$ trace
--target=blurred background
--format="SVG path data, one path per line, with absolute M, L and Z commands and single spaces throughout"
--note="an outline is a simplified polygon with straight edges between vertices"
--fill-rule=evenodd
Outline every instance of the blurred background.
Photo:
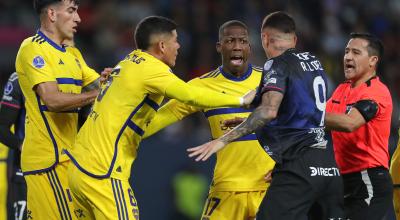
M 299 1 L 277 0 L 114 0 L 82 0 L 78 11 L 82 20 L 75 41 L 89 65 L 99 72 L 105 67 L 113 66 L 134 49 L 133 32 L 135 26 L 143 18 L 149 15 L 161 15 L 171 18 L 179 24 L 178 36 L 181 47 L 174 72 L 184 80 L 188 80 L 218 67 L 221 62 L 219 54 L 215 51 L 215 44 L 218 39 L 218 27 L 227 20 L 237 19 L 246 23 L 250 29 L 252 52 L 251 62 L 262 67 L 266 59 L 261 46 L 260 37 L 260 25 L 265 15 L 275 10 L 286 10 L 296 19 L 298 30 L 298 48 L 317 54 L 330 78 L 330 93 L 343 79 L 343 54 L 350 32 L 370 32 L 380 37 L 385 47 L 383 64 L 377 73 L 389 87 L 393 96 L 394 106 L 392 136 L 390 146 L 391 152 L 394 150 L 399 119 L 398 100 L 400 93 L 400 18 L 400 0 L 305 0 Z M 139 204 L 141 219 L 186 219 L 199 219 L 198 215 L 202 208 L 212 173 L 214 161 L 199 164 L 187 159 L 185 149 L 208 140 L 210 136 L 204 116 L 198 114 L 168 128 L 141 144 L 138 158 L 134 165 L 132 179 L 133 188 Z M 30 0 L 0 0 L 0 89 L 4 84 L 8 77 L 14 70 L 15 57 L 22 40 L 34 34 L 38 28 L 39 19 L 34 11 Z

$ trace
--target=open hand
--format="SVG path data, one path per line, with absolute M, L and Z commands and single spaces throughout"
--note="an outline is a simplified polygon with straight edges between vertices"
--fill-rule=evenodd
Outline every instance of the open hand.
M 246 93 L 243 97 L 243 107 L 248 108 L 250 108 L 250 105 L 255 97 L 256 93 L 256 90 L 250 90 L 250 91 Z
M 114 68 L 103 68 L 105 69 L 101 72 L 100 77 L 100 83 L 103 84 L 108 78 L 111 73 L 112 73 L 113 69 Z
M 189 157 L 192 157 L 197 156 L 195 160 L 198 161 L 202 160 L 203 161 L 207 160 L 213 153 L 215 153 L 224 147 L 226 145 L 222 142 L 217 139 L 215 140 L 214 140 L 199 146 L 187 149 L 187 150 L 189 153 Z

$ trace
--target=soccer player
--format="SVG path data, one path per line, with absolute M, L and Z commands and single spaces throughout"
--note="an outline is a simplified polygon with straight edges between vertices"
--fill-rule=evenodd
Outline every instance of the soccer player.
M 268 185 L 263 178 L 266 172 L 272 169 L 275 163 L 268 155 L 264 153 L 256 138 L 254 133 L 232 142 L 230 147 L 218 152 L 214 175 L 207 200 L 203 210 L 202 219 L 216 220 L 229 219 L 254 219 Z M 217 42 L 216 47 L 222 58 L 222 65 L 216 69 L 188 82 L 191 85 L 207 88 L 233 95 L 242 95 L 249 90 L 257 87 L 261 79 L 262 69 L 252 65 L 248 61 L 251 52 L 247 25 L 234 19 L 223 24 L 219 29 L 219 42 Z M 208 118 L 213 139 L 218 138 L 232 128 L 222 124 L 225 120 L 237 117 L 247 117 L 252 110 L 241 108 L 202 108 L 185 104 L 173 99 L 159 109 L 155 117 L 147 128 L 144 138 L 149 136 L 161 129 L 193 113 L 201 111 Z M 244 144 L 248 147 L 240 147 Z
M 295 22 L 289 15 L 283 12 L 274 12 L 264 18 L 261 29 L 262 45 L 269 60 L 265 63 L 263 73 L 254 103 L 257 107 L 245 121 L 221 137 L 217 139 L 197 147 L 188 149 L 190 157 L 197 156 L 196 161 L 205 160 L 231 142 L 246 135 L 256 132 L 257 137 L 264 150 L 275 160 L 276 164 L 272 173 L 273 177 L 260 209 L 265 212 L 257 214 L 257 219 L 278 220 L 282 219 L 289 220 L 307 219 L 307 214 L 311 206 L 316 202 L 324 208 L 324 215 L 319 219 L 338 219 L 342 217 L 341 200 L 342 200 L 341 179 L 332 154 L 326 147 L 326 141 L 324 137 L 324 120 L 326 97 L 326 82 L 325 73 L 320 62 L 313 54 L 296 50 Z
M 154 116 L 160 104 L 165 96 L 176 99 L 184 103 L 205 107 L 235 106 L 248 105 L 254 97 L 254 93 L 242 97 L 229 95 L 189 85 L 185 83 L 173 74 L 170 68 L 174 66 L 180 45 L 177 40 L 176 24 L 167 18 L 156 16 L 144 18 L 137 26 L 135 32 L 135 41 L 138 49 L 133 51 L 115 67 L 96 100 L 91 113 L 79 133 L 74 147 L 66 152 L 74 163 L 68 171 L 70 185 L 74 196 L 75 211 L 78 217 L 89 219 L 139 219 L 139 213 L 136 201 L 128 180 L 131 173 L 131 166 L 137 155 L 137 149 L 147 125 Z
M 0 108 L 0 142 L 11 149 L 10 155 L 11 159 L 10 158 L 11 174 L 9 188 L 8 215 L 14 219 L 19 220 L 26 219 L 26 185 L 20 167 L 20 151 L 24 135 L 25 110 L 23 96 L 18 81 L 17 73 L 13 73 L 9 78 L 2 97 Z M 13 128 L 14 132 L 10 132 Z
M 75 219 L 72 207 L 72 200 L 66 176 L 66 171 L 69 160 L 62 150 L 71 147 L 75 139 L 77 131 L 77 108 L 93 102 L 98 93 L 99 83 L 99 75 L 94 72 L 85 72 L 79 59 L 61 43 L 66 39 L 72 39 L 77 26 L 80 21 L 77 11 L 78 7 L 76 0 L 34 0 L 34 6 L 40 18 L 40 27 L 36 35 L 23 41 L 16 58 L 16 71 L 18 75 L 20 87 L 25 98 L 26 117 L 25 126 L 26 131 L 21 154 L 21 166 L 27 185 L 27 218 L 38 219 Z M 82 92 L 84 87 L 87 92 Z
M 395 212 L 396 218 L 400 220 L 400 142 L 399 140 L 397 147 L 397 148 L 392 158 L 390 170 L 390 173 L 392 177 L 394 190 L 393 188 L 393 201 Z
M 383 46 L 379 39 L 372 35 L 361 33 L 352 33 L 346 47 L 343 61 L 346 81 L 337 87 L 327 104 L 326 127 L 331 130 L 332 137 L 336 160 L 343 178 L 345 214 L 347 218 L 354 220 L 381 220 L 391 205 L 393 193 L 392 181 L 388 169 L 389 162 L 388 143 L 390 131 L 392 108 L 392 100 L 389 90 L 380 80 L 376 73 L 377 67 L 383 55 Z

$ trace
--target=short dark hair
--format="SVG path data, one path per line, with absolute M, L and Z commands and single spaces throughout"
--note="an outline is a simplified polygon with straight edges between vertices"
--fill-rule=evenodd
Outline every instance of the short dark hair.
M 286 13 L 281 11 L 279 11 L 271 13 L 264 18 L 263 21 L 261 30 L 263 30 L 268 27 L 276 29 L 284 33 L 295 33 L 296 29 L 295 21 L 294 20 L 290 15 Z
M 33 0 L 33 6 L 36 12 L 36 13 L 40 15 L 42 13 L 43 9 L 52 4 L 61 2 L 64 0 Z M 69 0 L 75 3 L 77 5 L 79 5 L 80 1 L 81 0 Z
M 247 30 L 248 32 L 248 28 L 247 25 L 242 22 L 238 20 L 231 20 L 229 21 L 228 21 L 221 25 L 219 29 L 219 39 L 222 39 L 224 32 L 224 31 L 226 28 L 236 26 L 241 27 Z
M 369 56 L 378 56 L 378 58 L 381 58 L 383 56 L 384 52 L 384 47 L 382 43 L 379 38 L 376 37 L 376 36 L 369 33 L 356 33 L 354 32 L 350 34 L 351 39 L 357 38 L 365 40 L 368 42 L 367 50 Z
M 170 19 L 160 16 L 149 16 L 140 21 L 135 30 L 134 37 L 137 49 L 147 50 L 150 46 L 150 42 L 151 36 L 156 35 L 163 34 L 168 33 L 166 34 L 171 34 L 171 32 L 177 28 L 177 26 L 175 22 Z

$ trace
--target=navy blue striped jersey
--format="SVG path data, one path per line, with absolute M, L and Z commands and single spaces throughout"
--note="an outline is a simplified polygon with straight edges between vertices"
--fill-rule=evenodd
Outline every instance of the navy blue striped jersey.
M 264 66 L 262 78 L 254 102 L 256 106 L 260 104 L 262 95 L 269 91 L 276 91 L 282 93 L 284 96 L 278 111 L 278 116 L 256 132 L 257 138 L 264 149 L 276 162 L 280 163 L 284 159 L 289 159 L 297 156 L 300 151 L 306 147 L 314 147 L 325 148 L 326 144 L 324 137 L 324 121 L 326 102 L 326 87 L 327 83 L 324 70 L 320 62 L 315 56 L 308 52 L 300 52 L 294 49 L 289 49 L 279 56 L 268 60 Z

